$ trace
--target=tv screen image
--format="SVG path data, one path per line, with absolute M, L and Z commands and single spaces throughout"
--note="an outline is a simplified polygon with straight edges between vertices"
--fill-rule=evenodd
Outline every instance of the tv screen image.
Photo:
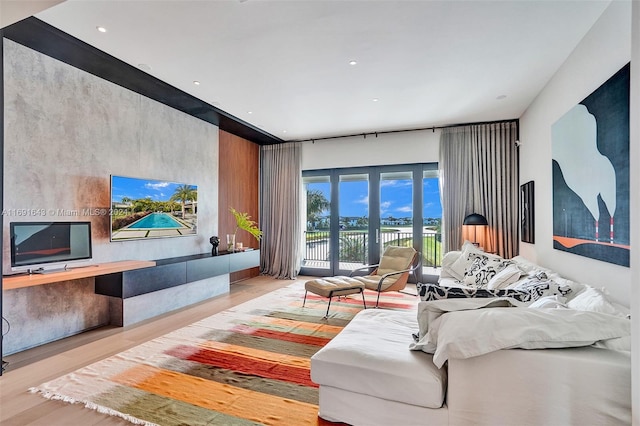
M 124 241 L 154 238 L 190 236 L 197 234 L 197 185 L 167 181 L 112 175 L 111 180 L 111 241 Z
M 91 259 L 92 255 L 91 232 L 91 222 L 11 222 L 10 227 L 11 253 L 11 266 L 15 268 L 50 263 L 63 263 L 78 260 Z

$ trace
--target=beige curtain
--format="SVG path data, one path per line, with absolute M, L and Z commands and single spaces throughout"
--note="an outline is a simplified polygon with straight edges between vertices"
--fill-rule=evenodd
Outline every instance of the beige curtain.
M 262 195 L 261 223 L 263 234 L 261 245 L 261 273 L 281 279 L 291 279 L 296 278 L 300 266 L 301 232 L 300 198 L 301 184 L 301 148 L 300 143 L 286 143 L 262 147 Z
M 496 253 L 506 258 L 510 258 L 518 254 L 519 218 L 518 150 L 516 144 L 518 129 L 518 122 L 514 121 L 446 128 L 442 130 L 440 141 L 440 159 L 439 163 L 441 192 L 443 211 L 443 240 L 445 252 L 459 249 L 463 242 L 462 224 L 466 214 L 479 213 L 486 217 L 488 224 L 482 237 L 485 251 Z

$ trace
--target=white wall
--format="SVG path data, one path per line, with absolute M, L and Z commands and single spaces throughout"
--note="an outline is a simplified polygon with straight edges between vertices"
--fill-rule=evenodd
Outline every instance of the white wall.
M 520 243 L 520 254 L 533 261 L 555 270 L 570 279 L 600 287 L 606 287 L 612 298 L 629 306 L 631 272 L 629 268 L 591 259 L 562 251 L 553 249 L 551 125 L 570 109 L 596 89 L 630 61 L 631 47 L 631 1 L 614 1 L 610 5 L 520 119 L 520 182 L 535 181 L 535 245 Z
M 438 162 L 440 130 L 415 131 L 383 134 L 376 136 L 372 135 L 333 139 L 302 143 L 302 169 L 306 170 L 399 164 L 427 163 Z
M 631 206 L 632 218 L 637 218 L 640 210 L 640 160 L 640 68 L 635 65 L 640 64 L 640 2 L 635 1 L 633 5 L 632 16 L 632 34 L 631 99 L 631 136 L 631 145 L 630 149 L 631 159 Z M 640 224 L 632 220 L 631 227 L 631 243 L 632 247 L 631 268 L 631 282 L 633 283 L 631 293 L 632 321 L 632 345 L 632 425 L 640 426 L 640 338 L 640 286 L 636 285 L 640 282 L 640 251 L 636 249 L 640 244 Z

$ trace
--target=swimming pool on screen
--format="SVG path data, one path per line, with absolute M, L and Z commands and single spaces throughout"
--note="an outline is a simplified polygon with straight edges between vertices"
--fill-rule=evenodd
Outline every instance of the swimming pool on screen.
M 177 220 L 170 215 L 166 213 L 152 213 L 126 227 L 129 229 L 163 229 L 184 228 L 185 226 Z

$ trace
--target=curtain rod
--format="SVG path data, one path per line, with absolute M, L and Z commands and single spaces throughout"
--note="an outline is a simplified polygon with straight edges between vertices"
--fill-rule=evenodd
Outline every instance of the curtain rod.
M 360 136 L 366 139 L 367 136 L 373 136 L 378 137 L 378 135 L 386 134 L 410 132 L 430 130 L 434 132 L 437 129 L 441 129 L 474 125 L 497 124 L 504 123 L 519 122 L 519 119 L 506 119 L 508 120 L 503 120 L 479 122 L 465 123 L 446 125 L 402 130 L 396 130 L 373 132 L 368 132 L 345 135 L 324 137 L 304 139 L 289 142 L 313 142 L 317 141 L 335 139 L 348 138 Z

